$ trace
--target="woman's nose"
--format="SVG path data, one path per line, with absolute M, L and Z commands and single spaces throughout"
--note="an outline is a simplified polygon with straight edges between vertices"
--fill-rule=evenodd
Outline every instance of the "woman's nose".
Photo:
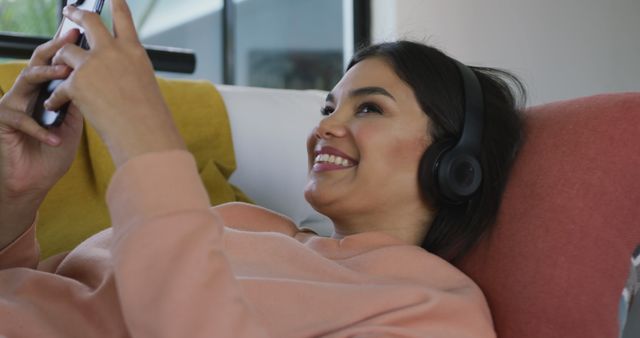
M 335 113 L 325 118 L 321 121 L 316 129 L 316 137 L 320 139 L 328 139 L 334 137 L 342 137 L 346 135 L 346 123 L 335 116 Z

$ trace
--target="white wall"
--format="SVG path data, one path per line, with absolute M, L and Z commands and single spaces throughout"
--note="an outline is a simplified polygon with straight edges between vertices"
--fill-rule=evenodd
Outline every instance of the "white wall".
M 393 0 L 373 0 L 373 39 L 377 42 L 403 38 L 424 41 L 437 47 L 466 63 L 509 69 L 520 76 L 529 89 L 529 104 L 535 104 L 606 92 L 629 91 L 640 91 L 640 0 Z

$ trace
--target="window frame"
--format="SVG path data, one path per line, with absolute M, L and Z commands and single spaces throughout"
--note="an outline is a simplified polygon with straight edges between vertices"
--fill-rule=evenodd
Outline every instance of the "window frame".
M 235 62 L 236 52 L 235 34 L 237 22 L 234 0 L 224 0 L 223 4 L 221 25 L 223 40 L 222 52 L 223 68 L 223 84 L 234 85 L 236 66 Z M 156 71 L 165 71 L 178 73 L 191 74 L 195 71 L 196 63 L 196 55 L 192 50 L 166 47 L 150 46 L 144 46 Z M 0 58 L 29 59 L 37 46 L 49 40 L 50 38 L 10 32 L 0 32 Z M 371 44 L 371 0 L 353 0 L 353 32 L 354 50 Z M 62 18 L 62 9 L 67 1 L 61 0 L 58 12 L 59 22 Z

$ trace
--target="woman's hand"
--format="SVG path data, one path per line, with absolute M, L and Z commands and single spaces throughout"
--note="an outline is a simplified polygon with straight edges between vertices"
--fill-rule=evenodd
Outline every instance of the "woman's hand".
M 157 84 L 151 63 L 137 36 L 129 8 L 124 0 L 112 0 L 114 36 L 105 27 L 97 14 L 67 6 L 64 11 L 65 16 L 84 28 L 91 49 L 87 51 L 73 45 L 68 45 L 61 49 L 54 58 L 54 64 L 70 66 L 73 71 L 67 80 L 57 88 L 45 105 L 48 109 L 57 109 L 70 100 L 77 106 L 84 116 L 96 129 L 108 147 L 116 165 L 120 165 L 130 158 L 148 152 L 178 149 L 184 149 L 184 143 L 177 130 Z
M 72 70 L 64 65 L 50 66 L 50 61 L 57 51 L 65 45 L 74 42 L 78 37 L 77 30 L 43 44 L 36 49 L 28 65 L 22 72 L 9 92 L 0 99 L 0 249 L 12 241 L 32 223 L 38 207 L 50 189 L 68 170 L 75 157 L 77 148 L 81 137 L 83 124 L 82 117 L 75 107 L 71 107 L 63 124 L 59 127 L 47 130 L 37 124 L 30 116 L 29 106 L 34 102 L 43 83 L 56 79 L 65 79 Z

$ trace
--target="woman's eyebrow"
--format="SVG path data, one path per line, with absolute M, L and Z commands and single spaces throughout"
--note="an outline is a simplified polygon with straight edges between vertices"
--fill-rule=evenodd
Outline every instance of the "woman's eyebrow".
M 350 90 L 349 96 L 352 97 L 360 96 L 375 95 L 383 95 L 388 97 L 395 101 L 397 100 L 388 92 L 388 91 L 383 88 L 379 87 L 361 87 L 363 88 L 358 88 L 351 91 Z
M 383 88 L 379 87 L 361 87 L 363 88 L 358 88 L 350 91 L 348 96 L 352 97 L 372 95 L 383 95 L 388 97 L 395 101 L 397 100 L 387 91 Z M 331 93 L 329 93 L 326 98 L 326 102 L 335 102 L 335 96 Z

